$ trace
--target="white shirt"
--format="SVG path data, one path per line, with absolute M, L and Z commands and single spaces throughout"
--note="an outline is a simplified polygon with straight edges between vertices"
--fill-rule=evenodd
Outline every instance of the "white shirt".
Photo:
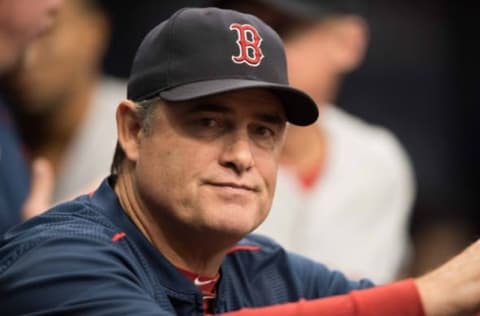
M 54 194 L 54 201 L 55 203 L 76 197 L 77 195 L 88 193 L 86 190 L 90 188 L 95 187 L 95 183 L 99 184 L 102 179 L 109 174 L 109 172 L 117 139 L 117 133 L 115 119 L 115 113 L 117 105 L 126 97 L 126 83 L 112 78 L 104 78 L 98 84 L 85 118 L 68 148 L 63 158 L 62 163 L 57 176 L 57 181 Z
M 307 191 L 302 186 L 297 176 L 287 169 L 280 167 L 275 197 L 270 215 L 257 231 L 272 237 L 288 249 L 312 258 L 344 272 L 351 277 L 367 277 L 378 283 L 386 283 L 396 278 L 408 254 L 409 248 L 408 221 L 415 193 L 413 173 L 409 159 L 394 135 L 385 129 L 373 126 L 333 106 L 326 106 L 319 115 L 327 134 L 327 158 L 321 175 L 314 187 Z

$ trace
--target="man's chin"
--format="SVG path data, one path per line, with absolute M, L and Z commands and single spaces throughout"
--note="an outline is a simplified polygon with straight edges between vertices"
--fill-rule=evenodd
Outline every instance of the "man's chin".
M 225 216 L 222 218 L 218 218 L 214 223 L 213 221 L 203 228 L 207 229 L 228 235 L 237 236 L 243 237 L 257 228 L 260 224 L 260 220 L 256 218 L 243 218 L 237 214 L 236 216 Z

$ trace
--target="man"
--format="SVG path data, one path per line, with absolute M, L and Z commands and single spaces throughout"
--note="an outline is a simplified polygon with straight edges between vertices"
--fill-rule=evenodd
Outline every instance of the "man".
M 9 111 L 2 97 L 2 87 L 0 87 L 0 233 L 21 221 L 21 212 L 23 208 L 27 214 L 33 209 L 42 208 L 50 193 L 51 182 L 49 166 L 42 159 L 33 164 L 32 182 L 30 191 L 29 175 L 15 127 Z M 62 1 L 58 0 L 0 0 L 0 78 L 8 70 L 23 62 L 28 55 L 28 46 L 32 40 L 45 32 L 51 27 L 55 15 Z
M 408 220 L 414 197 L 414 184 L 412 168 L 404 150 L 394 135 L 387 130 L 370 124 L 349 114 L 333 104 L 345 75 L 357 68 L 363 60 L 368 42 L 368 26 L 362 14 L 362 1 L 342 0 L 297 1 L 281 0 L 218 1 L 219 6 L 231 8 L 258 16 L 278 32 L 284 41 L 287 54 L 289 78 L 291 85 L 306 92 L 315 100 L 321 114 L 317 124 L 304 128 L 292 126 L 288 131 L 284 148 L 282 152 L 277 189 L 271 215 L 258 231 L 275 239 L 288 249 L 326 263 L 347 273 L 351 276 L 367 276 L 380 284 L 395 280 L 404 267 L 409 251 Z
M 8 74 L 8 88 L 7 95 L 14 107 L 19 129 L 26 146 L 32 158 L 43 157 L 51 163 L 55 176 L 55 188 L 52 201 L 54 204 L 94 190 L 108 173 L 116 141 L 116 133 L 115 122 L 111 119 L 115 112 L 116 104 L 125 97 L 125 83 L 101 75 L 101 65 L 105 50 L 109 41 L 109 21 L 106 2 L 98 0 L 68 0 L 59 11 L 55 25 L 49 33 L 35 41 L 30 48 L 30 56 L 28 64 Z M 82 42 L 82 50 L 77 44 Z
M 282 42 L 275 32 L 255 17 L 232 11 L 209 8 L 180 10 L 148 34 L 137 51 L 128 85 L 128 99 L 119 104 L 117 110 L 118 145 L 112 166 L 112 175 L 92 194 L 61 205 L 8 232 L 0 244 L 0 305 L 5 315 L 38 314 L 51 315 L 199 315 L 210 313 L 229 315 L 371 315 L 424 315 L 456 315 L 477 310 L 480 302 L 479 268 L 480 242 L 444 267 L 420 279 L 331 298 L 318 299 L 372 286 L 369 281 L 349 281 L 341 273 L 329 271 L 322 265 L 285 251 L 269 239 L 249 234 L 266 218 L 272 201 L 278 162 L 287 122 L 298 125 L 307 125 L 316 121 L 318 113 L 315 103 L 304 93 L 288 86 L 285 58 Z

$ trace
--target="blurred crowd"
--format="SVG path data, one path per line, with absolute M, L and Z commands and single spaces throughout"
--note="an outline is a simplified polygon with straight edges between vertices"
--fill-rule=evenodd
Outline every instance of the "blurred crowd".
M 125 79 L 128 75 L 133 55 L 140 41 L 149 29 L 181 7 L 214 5 L 239 10 L 259 16 L 280 34 L 286 46 L 290 81 L 292 85 L 309 93 L 321 109 L 319 123 L 306 129 L 289 128 L 277 185 L 277 193 L 271 215 L 258 231 L 274 238 L 287 248 L 326 263 L 355 277 L 366 276 L 381 284 L 406 276 L 416 276 L 436 266 L 476 239 L 480 232 L 476 180 L 479 175 L 480 149 L 479 111 L 476 105 L 476 55 L 470 40 L 474 37 L 473 13 L 461 4 L 444 1 L 337 1 L 342 4 L 321 12 L 304 11 L 289 1 L 246 0 L 206 1 L 145 1 L 65 0 L 51 29 L 33 41 L 23 61 L 5 71 L 1 77 L 1 95 L 16 127 L 27 165 L 40 161 L 40 184 L 48 198 L 38 206 L 26 205 L 27 192 L 23 192 L 15 206 L 25 219 L 54 204 L 91 191 L 108 172 L 116 141 L 116 128 L 112 121 L 116 106 L 125 96 Z M 28 167 L 31 186 L 36 184 L 36 169 Z

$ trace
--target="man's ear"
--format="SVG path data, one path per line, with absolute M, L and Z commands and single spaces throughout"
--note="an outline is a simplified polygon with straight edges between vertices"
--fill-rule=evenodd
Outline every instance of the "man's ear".
M 127 159 L 131 161 L 137 161 L 139 154 L 139 138 L 141 134 L 141 125 L 139 121 L 138 121 L 136 104 L 129 100 L 124 100 L 117 106 L 116 115 L 117 129 L 118 141 L 123 150 L 125 154 Z
M 334 47 L 336 47 L 332 54 L 333 61 L 335 62 L 340 72 L 347 73 L 354 70 L 363 62 L 369 39 L 369 31 L 367 22 L 362 17 L 354 15 L 349 15 L 338 18 L 333 27 L 333 32 L 331 32 L 331 36 L 333 36 Z

